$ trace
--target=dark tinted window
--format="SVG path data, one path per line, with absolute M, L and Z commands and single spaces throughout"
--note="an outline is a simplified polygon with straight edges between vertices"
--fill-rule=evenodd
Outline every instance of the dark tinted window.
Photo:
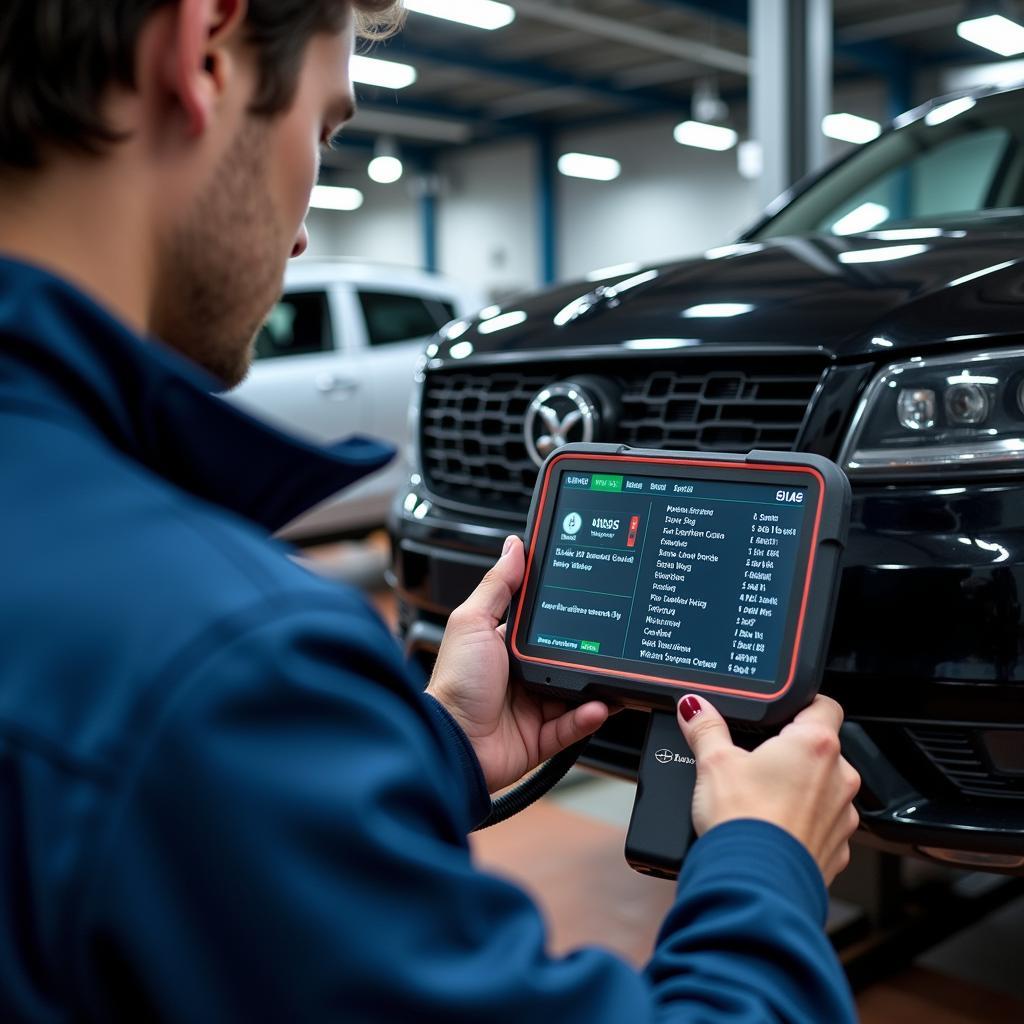
M 996 211 L 1016 211 L 1024 202 L 1024 129 L 1021 115 L 1024 93 L 1015 91 L 975 100 L 968 97 L 940 104 L 922 119 L 888 133 L 863 148 L 796 199 L 757 234 L 762 238 L 812 233 L 853 234 L 904 226 L 956 227 L 959 223 L 969 224 Z
M 327 297 L 323 291 L 288 293 L 275 305 L 258 334 L 255 353 L 257 359 L 265 359 L 329 351 L 332 347 Z
M 430 298 L 394 293 L 360 292 L 360 300 L 366 323 L 370 346 L 386 345 L 430 336 L 455 317 L 454 306 L 450 303 Z

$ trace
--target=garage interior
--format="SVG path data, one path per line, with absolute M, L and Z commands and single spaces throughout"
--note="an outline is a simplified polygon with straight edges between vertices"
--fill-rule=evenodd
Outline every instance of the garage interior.
M 863 0 L 508 0 L 515 19 L 491 32 L 413 11 L 401 36 L 368 50 L 402 86 L 360 84 L 360 113 L 324 157 L 321 185 L 344 192 L 349 209 L 312 209 L 308 260 L 331 257 L 415 266 L 471 284 L 497 305 L 513 295 L 577 278 L 589 278 L 728 245 L 786 188 L 877 135 L 883 126 L 925 100 L 964 88 L 1024 79 L 1024 60 L 1005 59 L 958 35 L 957 26 L 973 16 L 1023 13 L 1010 5 Z M 1016 941 L 1024 929 L 1024 891 L 1016 880 L 897 859 L 858 847 L 852 869 L 836 884 L 830 929 L 855 981 L 864 1022 L 1024 1021 L 1024 984 Z M 601 943 L 642 965 L 673 887 L 635 874 L 623 862 L 621 845 L 632 799 L 632 784 L 575 770 L 548 799 L 474 841 L 480 864 L 512 876 L 536 896 L 548 916 L 554 950 Z M 385 532 L 364 539 L 315 543 L 305 551 L 318 572 L 363 587 L 397 628 L 397 610 L 387 585 L 390 550 Z M 680 126 L 693 121 L 726 130 L 719 148 L 687 143 Z

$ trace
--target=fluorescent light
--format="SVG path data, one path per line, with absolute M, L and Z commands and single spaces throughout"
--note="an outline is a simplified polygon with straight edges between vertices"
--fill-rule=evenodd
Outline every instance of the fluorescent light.
M 744 303 L 708 303 L 693 306 L 683 311 L 682 316 L 686 318 L 729 318 L 749 313 L 755 308 L 752 304 Z
M 825 116 L 822 121 L 822 130 L 825 135 L 831 138 L 856 144 L 862 144 L 872 141 L 881 134 L 881 125 L 873 120 L 848 113 L 833 113 Z
M 957 278 L 950 282 L 946 287 L 956 287 L 996 272 L 1012 267 L 1018 261 L 1014 260 L 1010 260 L 988 267 L 976 271 Z
M 477 328 L 478 333 L 488 335 L 524 323 L 528 318 L 528 314 L 523 311 L 514 311 L 496 316 L 479 324 Z
M 717 247 L 707 250 L 704 254 L 704 258 L 708 260 L 714 260 L 763 251 L 764 246 L 759 243 L 734 243 Z
M 634 339 L 623 342 L 623 347 L 628 349 L 644 351 L 668 350 L 701 345 L 700 339 L 666 338 L 651 338 L 649 339 Z
M 446 341 L 455 341 L 467 332 L 472 325 L 468 320 L 463 319 L 454 321 L 445 328 L 442 333 Z M 432 358 L 437 352 L 437 345 L 432 345 L 428 347 L 427 355 Z M 429 351 L 430 347 L 434 349 L 434 353 Z
M 561 156 L 558 161 L 558 169 L 564 176 L 601 181 L 613 181 L 621 175 L 621 165 L 618 161 L 611 158 L 579 153 L 568 153 Z
M 448 353 L 450 358 L 458 360 L 466 358 L 473 354 L 474 350 L 473 344 L 468 341 L 461 341 L 451 346 Z
M 368 175 L 374 181 L 381 184 L 391 184 L 400 180 L 404 172 L 404 167 L 402 162 L 398 157 L 382 155 L 372 159 L 368 166 Z
M 965 232 L 960 231 L 946 232 L 940 228 L 909 228 L 905 229 L 888 229 L 871 232 L 871 237 L 884 241 L 912 241 L 942 237 L 945 233 L 949 237 L 965 237 Z
M 688 120 L 676 126 L 674 133 L 674 138 L 679 144 L 717 151 L 725 151 L 734 147 L 738 140 L 738 134 L 732 129 L 726 127 Z
M 416 82 L 418 76 L 415 68 L 407 64 L 359 55 L 354 55 L 351 59 L 351 77 L 353 82 L 398 90 L 410 86 Z
M 310 207 L 325 210 L 349 212 L 357 210 L 363 205 L 364 199 L 363 193 L 359 190 L 354 188 L 318 185 L 313 187 L 310 203 Z
M 516 14 L 515 10 L 507 4 L 488 0 L 405 0 L 406 10 L 448 20 L 486 30 L 494 30 L 507 26 L 515 20 Z
M 605 298 L 614 298 L 623 293 L 648 283 L 656 279 L 660 276 L 660 271 L 656 270 L 649 270 L 623 280 L 614 286 L 609 287 L 604 290 L 604 294 Z
M 884 205 L 872 202 L 866 202 L 846 214 L 834 223 L 831 228 L 832 233 L 838 235 L 849 235 L 868 231 L 887 220 L 891 211 Z
M 863 250 L 855 250 L 839 253 L 838 258 L 841 263 L 848 264 L 862 264 L 891 261 L 905 258 L 920 254 L 928 250 L 928 245 L 905 245 Z
M 641 268 L 641 264 L 634 262 L 630 262 L 597 269 L 586 274 L 585 280 L 592 282 L 597 282 L 608 279 L 629 274 L 636 274 Z
M 591 292 L 572 301 L 556 314 L 553 320 L 555 326 L 562 327 L 569 323 L 577 317 L 587 311 L 600 300 L 595 293 Z
M 1012 56 L 1024 52 L 1024 27 L 1002 15 L 994 14 L 988 16 L 966 20 L 958 24 L 956 32 L 961 38 L 1004 56 Z
M 925 123 L 930 126 L 935 126 L 943 123 L 973 108 L 976 104 L 975 98 L 967 97 L 962 97 L 941 105 L 929 111 L 924 118 Z
M 478 315 L 479 319 L 484 321 L 492 319 L 501 314 L 503 308 L 499 305 L 489 305 L 480 310 Z

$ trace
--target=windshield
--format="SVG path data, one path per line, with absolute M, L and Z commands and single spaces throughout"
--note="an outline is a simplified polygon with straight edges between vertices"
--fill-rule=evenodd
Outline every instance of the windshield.
M 937 106 L 922 119 L 884 135 L 816 183 L 754 235 L 759 239 L 788 235 L 826 234 L 847 235 L 882 229 L 920 227 L 953 228 L 988 217 L 1020 213 L 1024 199 L 1024 91 L 1013 91 L 976 100 L 965 97 Z

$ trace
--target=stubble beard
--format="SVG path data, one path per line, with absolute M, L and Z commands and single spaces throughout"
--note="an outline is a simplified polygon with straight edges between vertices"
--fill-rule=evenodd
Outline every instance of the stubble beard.
M 152 323 L 156 337 L 212 374 L 227 391 L 244 380 L 252 361 L 255 336 L 273 304 L 281 294 L 284 267 L 290 246 L 277 222 L 265 171 L 267 126 L 254 118 L 246 125 L 186 219 L 173 232 L 161 256 L 161 271 Z

